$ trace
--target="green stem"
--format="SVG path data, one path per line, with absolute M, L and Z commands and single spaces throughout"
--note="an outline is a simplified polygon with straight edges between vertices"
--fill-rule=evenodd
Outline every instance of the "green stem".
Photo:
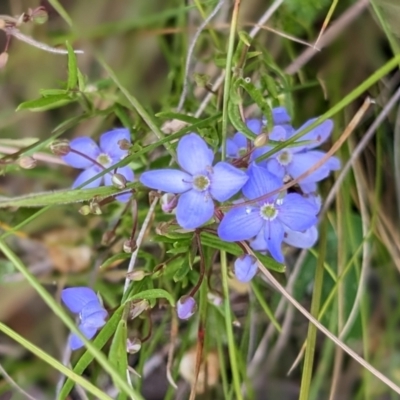
M 309 323 L 307 338 L 307 344 L 304 363 L 299 400 L 309 400 L 311 383 L 316 341 L 316 336 L 318 329 L 314 324 Z M 326 220 L 324 220 L 320 228 L 320 246 L 319 257 L 316 269 L 314 287 L 311 308 L 311 315 L 318 319 L 323 282 L 324 268 L 324 264 L 326 249 Z
M 233 379 L 233 383 L 236 396 L 235 398 L 239 400 L 243 399 L 241 391 L 240 378 L 239 369 L 237 361 L 238 357 L 234 340 L 232 318 L 230 301 L 228 283 L 228 268 L 227 263 L 226 252 L 221 251 L 221 259 L 222 281 L 224 300 L 224 305 L 225 321 L 226 331 L 228 343 L 228 347 L 230 363 Z

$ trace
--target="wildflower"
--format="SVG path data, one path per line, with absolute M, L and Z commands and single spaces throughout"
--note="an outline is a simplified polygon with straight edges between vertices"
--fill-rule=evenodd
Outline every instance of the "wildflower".
M 229 242 L 253 239 L 259 234 L 263 235 L 269 251 L 273 258 L 279 262 L 283 262 L 284 258 L 281 249 L 286 227 L 296 231 L 303 231 L 315 225 L 317 221 L 316 215 L 319 209 L 315 204 L 294 193 L 274 195 L 250 205 L 239 206 L 228 211 L 225 215 L 218 228 L 218 234 L 221 239 Z M 248 170 L 249 180 L 241 190 L 247 199 L 252 200 L 265 195 L 281 187 L 281 180 L 263 167 L 252 163 Z
M 245 283 L 250 281 L 256 274 L 257 270 L 257 263 L 256 259 L 252 256 L 246 254 L 236 260 L 234 264 L 234 272 L 236 277 L 238 281 Z
M 190 296 L 183 296 L 178 300 L 176 308 L 177 310 L 177 314 L 180 319 L 189 319 L 196 311 L 197 307 L 196 302 L 194 298 Z
M 149 171 L 142 174 L 140 179 L 141 183 L 153 189 L 171 193 L 180 194 L 176 209 L 177 223 L 185 229 L 195 229 L 209 220 L 214 214 L 214 199 L 220 202 L 228 200 L 239 191 L 248 179 L 246 173 L 226 162 L 219 162 L 212 167 L 214 156 L 212 151 L 201 137 L 193 133 L 184 137 L 179 141 L 177 149 L 177 159 L 182 170 L 168 169 Z
M 109 131 L 100 136 L 99 147 L 90 137 L 82 137 L 71 140 L 69 144 L 71 151 L 66 155 L 61 158 L 70 166 L 83 170 L 73 183 L 72 188 L 76 188 L 98 174 L 104 169 L 111 167 L 122 159 L 127 156 L 128 152 L 125 147 L 120 145 L 130 141 L 129 130 L 122 128 Z M 100 186 L 103 182 L 107 186 L 113 186 L 113 172 L 109 172 L 103 176 L 85 185 L 84 188 L 94 188 Z M 133 171 L 127 166 L 118 168 L 115 172 L 124 177 L 128 183 L 134 180 L 134 176 Z M 129 201 L 130 193 L 116 196 L 119 201 L 124 202 Z
M 105 325 L 105 320 L 108 314 L 107 312 L 101 304 L 96 294 L 91 288 L 85 287 L 76 287 L 72 288 L 68 288 L 63 290 L 61 294 L 61 298 L 63 302 L 72 313 L 79 314 L 80 322 L 78 327 L 82 334 L 88 339 L 92 339 L 98 330 Z M 72 334 L 69 340 L 69 344 L 72 350 L 80 349 L 84 345 L 80 338 L 76 335 Z

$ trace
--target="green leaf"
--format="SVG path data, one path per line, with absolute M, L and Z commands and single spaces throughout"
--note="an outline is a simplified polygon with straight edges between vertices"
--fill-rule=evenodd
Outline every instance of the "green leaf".
M 232 101 L 229 101 L 228 108 L 228 113 L 229 119 L 232 124 L 235 128 L 238 131 L 244 134 L 249 140 L 253 141 L 256 137 L 255 133 L 250 130 L 247 126 L 242 120 L 240 113 L 239 106 Z
M 63 7 L 59 2 L 58 0 L 49 0 L 49 2 L 53 7 L 67 23 L 71 28 L 73 25 L 72 19 L 71 18 Z
M 223 241 L 215 235 L 211 234 L 207 232 L 201 232 L 201 241 L 203 245 L 219 250 L 226 251 L 226 252 L 236 256 L 239 256 L 243 254 L 243 249 L 237 244 Z M 265 267 L 280 273 L 285 272 L 286 267 L 273 259 L 260 253 L 255 251 L 256 256 Z
M 170 305 L 174 307 L 175 305 L 175 301 L 171 294 L 165 290 L 163 289 L 149 289 L 141 292 L 128 297 L 125 303 L 131 301 L 140 299 L 143 300 L 148 300 L 160 298 L 164 298 L 169 301 Z
M 120 377 L 126 381 L 127 371 L 128 367 L 127 352 L 126 348 L 127 344 L 127 322 L 123 317 L 119 322 L 114 336 L 110 348 L 109 355 L 109 359 L 110 363 L 114 366 L 116 371 L 119 373 Z M 114 386 L 118 387 L 118 383 L 114 382 Z M 125 394 L 121 397 L 126 399 Z
M 29 110 L 35 112 L 39 112 L 48 110 L 60 107 L 75 100 L 69 96 L 71 95 L 65 94 L 60 94 L 58 95 L 54 95 L 46 97 L 42 97 L 34 100 L 27 101 L 22 103 L 17 107 L 16 111 L 25 110 Z
M 67 40 L 66 45 L 66 46 L 68 50 L 68 76 L 67 89 L 70 90 L 75 89 L 77 85 L 78 81 L 78 74 L 77 59 L 74 50 L 71 46 Z
M 118 189 L 111 186 L 104 186 L 104 187 L 85 189 L 68 189 L 48 192 L 44 192 L 10 198 L 0 198 L 0 208 L 13 207 L 40 207 L 50 205 L 54 205 L 76 203 L 90 200 L 97 196 L 100 199 L 122 192 Z M 129 189 L 133 189 L 139 185 L 138 183 L 130 183 L 124 191 L 125 192 Z

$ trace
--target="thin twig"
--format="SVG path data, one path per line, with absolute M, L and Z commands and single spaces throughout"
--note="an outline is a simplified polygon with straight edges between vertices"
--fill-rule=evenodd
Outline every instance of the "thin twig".
M 1 373 L 4 377 L 7 382 L 20 393 L 25 397 L 28 399 L 33 400 L 37 400 L 36 398 L 32 396 L 19 386 L 13 379 L 6 371 L 0 363 L 0 371 Z
M 214 9 L 202 23 L 196 31 L 195 35 L 194 35 L 189 47 L 186 60 L 185 66 L 185 70 L 183 84 L 183 88 L 179 103 L 177 109 L 178 112 L 181 111 L 187 94 L 188 88 L 188 81 L 191 61 L 193 54 L 195 46 L 200 35 L 205 28 L 214 17 L 218 13 L 225 1 L 226 0 L 220 0 Z

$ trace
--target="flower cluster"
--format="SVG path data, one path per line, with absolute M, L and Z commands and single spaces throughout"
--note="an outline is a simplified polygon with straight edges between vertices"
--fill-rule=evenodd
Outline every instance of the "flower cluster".
M 101 304 L 95 292 L 91 288 L 85 287 L 75 287 L 62 290 L 61 297 L 62 301 L 71 312 L 79 315 L 80 322 L 78 326 L 79 329 L 84 336 L 89 339 L 93 338 L 97 331 L 104 326 L 108 313 Z M 80 348 L 84 345 L 80 338 L 76 334 L 71 334 L 69 341 L 69 345 L 72 350 L 76 350 Z

